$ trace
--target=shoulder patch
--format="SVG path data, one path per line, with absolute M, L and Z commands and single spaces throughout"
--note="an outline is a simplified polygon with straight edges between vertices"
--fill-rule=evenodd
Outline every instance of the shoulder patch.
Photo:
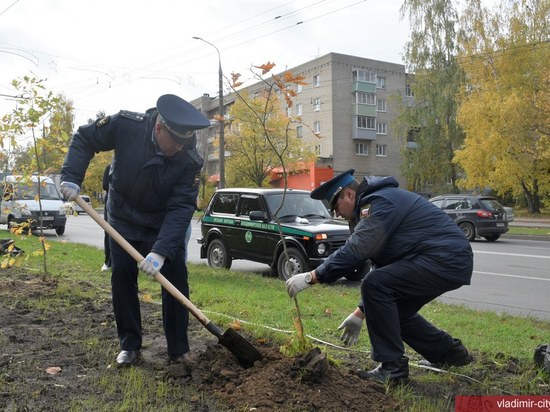
M 370 204 L 366 204 L 361 208 L 360 215 L 360 219 L 362 219 L 370 217 L 371 211 L 371 206 Z
M 121 110 L 119 113 L 120 116 L 128 119 L 136 121 L 141 122 L 145 119 L 145 115 L 143 113 L 133 112 L 125 110 Z
M 200 174 L 196 174 L 193 181 L 192 186 L 195 186 L 200 183 L 200 176 L 201 178 Z
M 105 116 L 105 117 L 99 120 L 98 120 L 96 125 L 98 128 L 104 126 L 109 123 L 110 119 L 110 116 Z

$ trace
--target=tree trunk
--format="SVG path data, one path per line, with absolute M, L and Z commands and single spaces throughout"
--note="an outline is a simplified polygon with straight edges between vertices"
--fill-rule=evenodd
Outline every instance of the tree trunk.
M 540 197 L 538 191 L 538 185 L 536 179 L 533 186 L 533 194 L 529 191 L 524 182 L 521 183 L 522 190 L 526 198 L 528 210 L 529 213 L 540 213 Z

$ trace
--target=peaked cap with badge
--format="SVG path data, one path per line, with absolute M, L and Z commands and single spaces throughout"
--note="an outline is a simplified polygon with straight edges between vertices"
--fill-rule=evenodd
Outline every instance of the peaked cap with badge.
M 175 142 L 179 144 L 184 144 L 187 139 L 192 137 L 196 131 L 211 126 L 210 121 L 197 109 L 192 105 L 178 96 L 171 94 L 167 94 L 159 97 L 157 101 L 156 107 L 162 122 L 169 132 L 170 135 Z
M 350 183 L 355 180 L 353 177 L 354 170 L 353 168 L 346 171 L 324 183 L 315 189 L 311 192 L 310 197 L 314 199 L 326 200 L 329 204 L 330 212 L 334 210 L 339 193 Z

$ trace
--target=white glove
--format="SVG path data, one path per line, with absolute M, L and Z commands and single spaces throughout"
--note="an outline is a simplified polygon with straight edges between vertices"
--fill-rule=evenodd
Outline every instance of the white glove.
M 70 182 L 61 182 L 60 185 L 60 190 L 64 197 L 67 201 L 72 201 L 76 199 L 80 192 L 80 188 L 77 184 Z
M 146 257 L 139 265 L 139 269 L 146 273 L 148 276 L 153 277 L 160 271 L 165 261 L 165 257 L 155 253 L 151 252 Z
M 338 328 L 338 330 L 344 329 L 344 330 L 340 338 L 345 344 L 350 346 L 355 344 L 358 340 L 363 324 L 363 320 L 352 313 L 346 318 Z
M 292 298 L 296 297 L 298 293 L 310 287 L 312 284 L 307 283 L 305 277 L 311 272 L 306 272 L 308 273 L 303 273 L 294 275 L 286 281 L 286 288 L 289 295 Z

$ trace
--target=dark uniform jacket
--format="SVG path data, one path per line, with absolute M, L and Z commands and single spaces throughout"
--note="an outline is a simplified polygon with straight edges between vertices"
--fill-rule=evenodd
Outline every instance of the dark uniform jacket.
M 398 188 L 398 182 L 392 177 L 366 177 L 357 190 L 354 220 L 350 222 L 351 235 L 345 245 L 328 257 L 325 262 L 314 271 L 320 282 L 333 282 L 357 268 L 361 267 L 369 258 L 375 267 L 385 266 L 402 259 L 409 259 L 421 267 L 459 284 L 469 284 L 473 268 L 473 253 L 469 242 L 454 221 L 443 211 L 419 195 Z
M 72 141 L 62 169 L 62 180 L 81 185 L 87 168 L 94 154 L 103 151 L 116 150 L 112 165 L 108 203 L 109 222 L 125 239 L 141 241 L 155 241 L 152 251 L 172 260 L 177 249 L 183 241 L 185 233 L 195 210 L 199 186 L 199 174 L 203 161 L 196 149 L 196 137 L 190 138 L 181 151 L 170 157 L 164 157 L 154 143 L 152 136 L 157 114 L 156 109 L 149 109 L 146 114 L 124 111 L 79 128 Z

